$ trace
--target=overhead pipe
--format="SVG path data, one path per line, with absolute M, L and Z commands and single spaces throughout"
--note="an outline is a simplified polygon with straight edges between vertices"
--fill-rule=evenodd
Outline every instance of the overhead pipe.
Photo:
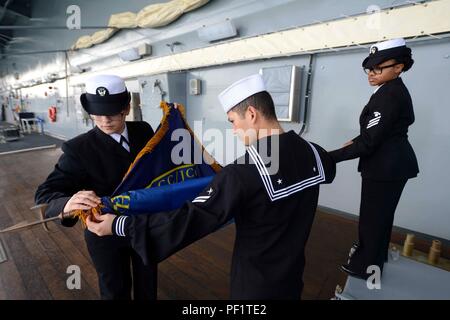
M 308 111 L 310 107 L 311 95 L 312 94 L 311 85 L 313 73 L 314 55 L 315 54 L 310 54 L 309 57 L 309 64 L 307 73 L 307 77 L 305 93 L 304 104 L 304 108 L 303 121 L 302 126 L 299 133 L 300 136 L 304 133 L 307 128 L 307 117 L 309 116 Z

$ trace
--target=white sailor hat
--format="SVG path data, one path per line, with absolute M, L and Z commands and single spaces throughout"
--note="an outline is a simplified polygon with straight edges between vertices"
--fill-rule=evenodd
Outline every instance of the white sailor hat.
M 266 90 L 266 88 L 262 77 L 259 73 L 240 80 L 234 83 L 226 89 L 220 93 L 218 97 L 221 104 L 223 108 L 226 113 L 238 104 L 243 101 L 247 98 L 255 94 Z
M 413 62 L 411 55 L 411 49 L 406 46 L 406 41 L 402 38 L 397 38 L 377 43 L 371 46 L 369 52 L 369 56 L 365 58 L 362 64 L 363 68 L 370 68 L 391 59 L 397 59 L 401 58 L 405 66 L 403 71 L 406 71 L 412 66 Z
M 117 76 L 111 75 L 97 75 L 86 80 L 86 93 L 82 94 L 80 97 L 81 104 L 88 114 L 109 116 L 118 114 L 122 111 L 127 108 L 130 102 L 130 95 L 126 88 L 124 80 Z

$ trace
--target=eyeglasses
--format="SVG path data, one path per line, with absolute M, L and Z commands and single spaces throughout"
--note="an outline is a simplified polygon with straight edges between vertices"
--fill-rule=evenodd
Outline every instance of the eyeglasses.
M 122 119 L 125 114 L 126 113 L 122 112 L 121 113 L 114 115 L 109 116 L 101 115 L 91 115 L 91 118 L 96 121 L 102 121 L 103 119 L 107 119 L 111 121 L 118 121 L 122 120 Z
M 395 63 L 390 65 L 379 67 L 380 66 L 376 66 L 371 68 L 364 68 L 364 72 L 367 74 L 369 74 L 372 70 L 376 75 L 382 74 L 383 69 L 387 68 L 392 67 L 399 64 L 400 63 Z

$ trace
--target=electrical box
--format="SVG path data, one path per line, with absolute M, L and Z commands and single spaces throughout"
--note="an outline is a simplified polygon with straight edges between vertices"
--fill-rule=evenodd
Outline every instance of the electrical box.
M 158 127 L 162 118 L 162 111 L 160 107 L 160 102 L 164 100 L 171 103 L 175 102 L 186 106 L 186 100 L 188 86 L 187 81 L 187 76 L 185 72 L 175 72 L 171 73 L 168 73 L 146 76 L 138 78 L 141 93 L 140 98 L 141 103 L 142 119 L 150 124 L 155 129 Z
M 144 56 L 148 56 L 152 54 L 152 48 L 150 44 L 146 43 L 139 45 L 138 50 L 138 52 L 141 57 Z
M 129 49 L 128 49 L 118 53 L 118 55 L 122 61 L 126 62 L 127 61 L 134 61 L 140 59 L 141 57 L 138 52 L 138 49 L 136 48 L 131 48 Z
M 192 95 L 200 95 L 201 93 L 201 80 L 199 79 L 191 79 L 189 82 L 189 94 Z

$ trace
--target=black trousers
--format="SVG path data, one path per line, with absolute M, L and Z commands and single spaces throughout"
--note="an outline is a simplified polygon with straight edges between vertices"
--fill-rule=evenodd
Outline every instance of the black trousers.
M 357 248 L 351 257 L 349 265 L 350 269 L 362 275 L 366 275 L 367 267 L 374 265 L 378 265 L 382 272 L 384 263 L 387 259 L 387 257 L 396 207 L 399 201 L 407 179 L 396 181 L 377 181 L 369 179 L 362 179 L 362 185 L 359 223 L 359 243 Z
M 94 265 L 97 272 L 100 290 L 100 295 L 103 300 L 131 300 L 132 287 L 134 300 L 156 300 L 157 296 L 157 263 L 148 266 L 144 265 L 141 258 L 131 247 L 127 239 L 115 236 L 111 236 L 99 237 L 88 230 L 85 230 L 85 238 L 88 250 Z

